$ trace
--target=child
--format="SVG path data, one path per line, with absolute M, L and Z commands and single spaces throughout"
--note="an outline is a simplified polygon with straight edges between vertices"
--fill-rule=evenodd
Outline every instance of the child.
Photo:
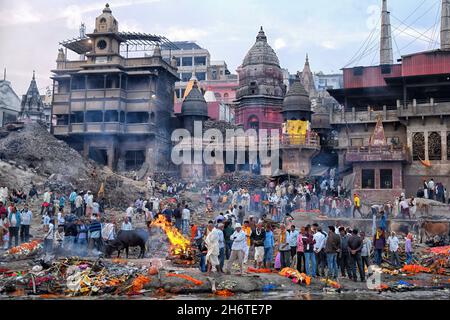
M 8 231 L 4 231 L 3 236 L 3 249 L 7 250 L 8 249 L 9 241 L 9 233 Z
M 411 233 L 409 233 L 406 238 L 405 247 L 406 259 L 406 263 L 407 265 L 411 264 L 412 260 L 412 243 L 413 237 Z

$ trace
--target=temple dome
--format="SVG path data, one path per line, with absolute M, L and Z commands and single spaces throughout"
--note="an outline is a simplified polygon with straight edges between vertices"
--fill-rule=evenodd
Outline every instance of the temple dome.
M 297 76 L 294 81 L 284 99 L 283 104 L 283 112 L 294 111 L 304 111 L 311 112 L 311 102 L 309 98 L 309 95 L 301 83 L 299 78 Z
M 279 67 L 280 65 L 279 60 L 275 52 L 269 44 L 268 45 L 267 38 L 262 27 L 261 28 L 256 38 L 256 42 L 253 46 L 248 52 L 243 62 L 242 67 L 254 64 L 270 64 L 275 65 Z
M 182 116 L 189 116 L 208 117 L 208 110 L 207 103 L 198 86 L 197 81 L 195 81 L 192 88 L 189 93 L 186 97 L 182 104 Z

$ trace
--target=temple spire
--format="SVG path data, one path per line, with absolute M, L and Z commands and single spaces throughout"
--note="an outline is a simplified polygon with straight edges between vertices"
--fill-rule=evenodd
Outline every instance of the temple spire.
M 441 24 L 441 34 L 440 38 L 441 44 L 441 49 L 444 50 L 450 50 L 450 0 L 442 0 Z
M 32 80 L 35 80 L 35 70 L 33 70 L 33 75 Z
M 256 41 L 262 41 L 267 42 L 267 38 L 264 31 L 262 26 L 261 25 L 260 30 L 258 34 L 256 39 L 258 40 Z
M 382 0 L 382 8 L 381 31 L 380 54 L 380 64 L 383 65 L 393 64 L 392 36 L 391 34 L 390 13 L 387 9 L 387 0 Z

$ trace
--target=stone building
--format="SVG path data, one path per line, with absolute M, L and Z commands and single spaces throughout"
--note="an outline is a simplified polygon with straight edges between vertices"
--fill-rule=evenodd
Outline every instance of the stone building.
M 360 186 L 364 198 L 368 201 L 390 200 L 403 189 L 410 195 L 415 194 L 423 184 L 423 180 L 441 181 L 445 186 L 450 187 L 450 128 L 449 124 L 450 110 L 450 80 L 449 21 L 450 3 L 446 0 L 442 0 L 442 16 L 441 49 L 401 56 L 401 63 L 393 64 L 392 49 L 387 1 L 383 0 L 380 66 L 344 68 L 344 89 L 328 90 L 331 94 L 342 106 L 342 110 L 332 110 L 330 114 L 330 123 L 337 132 L 338 145 L 335 149 L 339 155 L 339 165 L 342 171 L 349 164 L 357 174 L 355 185 Z M 381 147 L 389 160 L 380 154 L 380 148 L 373 148 L 369 142 L 379 120 L 382 122 L 387 145 Z M 355 158 L 373 162 L 373 169 L 366 168 L 364 172 L 358 169 Z M 392 185 L 382 181 L 400 181 L 402 185 L 397 185 L 397 191 L 393 192 Z
M 236 95 L 236 105 L 235 118 L 236 124 L 241 125 L 246 129 L 277 129 L 281 127 L 282 121 L 282 117 L 281 112 L 284 98 L 286 91 L 286 87 L 283 82 L 283 73 L 280 67 L 279 60 L 275 52 L 268 43 L 262 26 L 256 38 L 256 42 L 246 55 L 241 66 L 237 70 L 239 78 L 239 85 Z
M 45 121 L 45 115 L 44 111 L 45 109 L 43 101 L 38 89 L 35 77 L 35 72 L 33 72 L 33 76 L 26 94 L 22 98 L 21 105 L 21 109 L 19 115 L 18 120 L 22 121 L 27 122 Z
M 6 80 L 6 75 L 3 80 L 0 80 L 0 127 L 2 127 L 9 122 L 16 121 L 20 111 L 21 110 L 20 99 L 14 91 L 10 82 Z
M 66 141 L 85 156 L 93 159 L 114 169 L 123 170 L 135 170 L 145 164 L 152 171 L 164 169 L 169 171 L 171 143 L 170 136 L 173 126 L 178 124 L 177 120 L 173 117 L 174 89 L 175 82 L 179 80 L 174 59 L 168 62 L 162 58 L 160 46 L 175 47 L 166 38 L 148 34 L 120 32 L 118 22 L 114 17 L 108 3 L 101 14 L 96 18 L 94 31 L 77 39 L 64 41 L 58 55 L 56 69 L 52 70 L 54 83 L 53 114 L 56 118 L 56 124 L 51 129 L 55 136 Z M 79 54 L 81 60 L 69 61 L 67 55 L 67 49 Z M 129 57 L 129 53 L 145 52 L 153 48 L 152 54 L 141 57 Z

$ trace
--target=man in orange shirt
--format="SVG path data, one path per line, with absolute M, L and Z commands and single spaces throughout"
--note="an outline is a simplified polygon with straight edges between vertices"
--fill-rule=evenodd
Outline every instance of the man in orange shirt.
M 247 245 L 245 250 L 244 263 L 245 264 L 247 263 L 249 254 L 249 250 L 251 241 L 250 238 L 251 232 L 251 228 L 248 220 L 245 220 L 244 223 L 244 227 L 243 225 L 242 229 L 246 235 L 247 241 Z

